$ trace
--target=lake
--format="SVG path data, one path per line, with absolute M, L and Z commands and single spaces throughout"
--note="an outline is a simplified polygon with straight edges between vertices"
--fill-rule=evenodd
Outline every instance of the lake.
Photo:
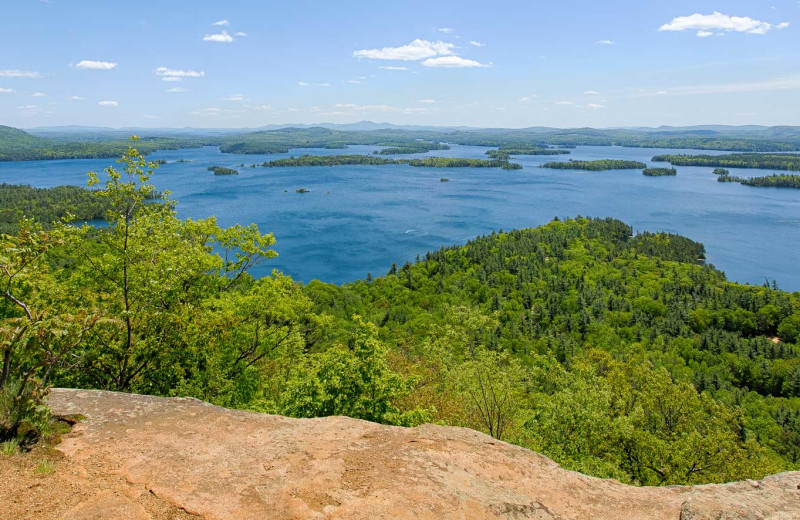
M 618 218 L 633 226 L 636 231 L 669 231 L 705 243 L 709 262 L 725 272 L 731 281 L 756 284 L 775 279 L 781 289 L 800 292 L 800 190 L 763 188 L 718 182 L 710 167 L 678 167 L 677 177 L 644 177 L 639 170 L 589 172 L 543 169 L 536 166 L 554 160 L 589 160 L 609 158 L 641 161 L 656 166 L 669 166 L 649 159 L 663 153 L 724 153 L 704 151 L 581 146 L 562 156 L 521 156 L 512 160 L 524 166 L 522 170 L 451 168 L 416 168 L 403 165 L 270 168 L 238 166 L 305 154 L 371 153 L 377 147 L 353 146 L 346 150 L 303 149 L 284 154 L 256 155 L 223 154 L 215 147 L 156 152 L 149 158 L 171 161 L 160 167 L 152 181 L 158 189 L 171 191 L 181 217 L 199 218 L 216 215 L 221 225 L 257 223 L 262 232 L 274 232 L 279 257 L 261 266 L 257 276 L 276 268 L 302 282 L 316 279 L 337 284 L 386 273 L 394 261 L 399 265 L 442 245 L 462 244 L 470 239 L 495 230 L 534 227 L 554 219 L 579 215 Z M 85 185 L 88 170 L 102 171 L 113 159 L 0 162 L 0 182 L 47 187 L 65 184 Z M 434 156 L 484 158 L 485 147 L 455 146 L 450 149 L 404 157 Z M 239 176 L 216 176 L 206 170 L 211 164 L 239 169 Z M 733 175 L 748 177 L 776 173 L 764 170 L 732 170 Z M 311 192 L 295 193 L 301 187 Z

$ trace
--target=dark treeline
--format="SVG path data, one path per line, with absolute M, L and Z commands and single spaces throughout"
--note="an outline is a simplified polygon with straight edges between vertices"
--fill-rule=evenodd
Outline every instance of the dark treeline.
M 435 150 L 449 150 L 450 146 L 444 144 L 427 142 L 417 142 L 419 143 L 386 148 L 373 152 L 374 154 L 385 155 L 394 155 L 415 154 L 424 153 Z
M 646 164 L 636 161 L 608 159 L 603 160 L 585 161 L 578 161 L 574 160 L 544 163 L 538 167 L 542 168 L 597 171 L 631 169 L 642 169 L 646 168 Z
M 452 168 L 460 167 L 483 168 L 522 169 L 520 165 L 506 161 L 457 158 L 446 158 L 430 157 L 415 159 L 391 159 L 379 157 L 372 155 L 335 155 L 321 156 L 305 155 L 297 158 L 281 159 L 265 162 L 260 166 L 271 167 L 329 166 L 350 165 L 373 165 L 404 164 L 417 167 Z
M 749 186 L 760 187 L 791 188 L 800 189 L 800 175 L 774 175 L 746 178 L 731 176 L 727 175 L 719 175 L 717 179 L 720 182 L 734 182 Z
M 492 159 L 505 160 L 509 160 L 511 156 L 516 155 L 561 155 L 570 154 L 570 151 L 561 149 L 534 147 L 516 147 L 514 148 L 501 148 L 497 150 L 489 150 L 485 153 Z
M 641 172 L 646 176 L 673 176 L 677 175 L 677 170 L 674 168 L 646 168 Z
M 726 168 L 753 168 L 779 170 L 800 171 L 800 154 L 730 154 L 726 155 L 661 155 L 653 157 L 654 162 L 668 162 L 674 165 L 683 166 L 704 166 Z
M 212 171 L 216 175 L 236 175 L 240 172 L 238 170 L 230 168 L 218 166 L 212 166 L 208 167 L 208 171 Z
M 71 215 L 78 221 L 103 219 L 108 206 L 107 202 L 96 194 L 98 192 L 75 186 L 61 186 L 50 188 L 35 188 L 25 185 L 11 185 L 4 183 L 0 187 L 0 233 L 10 234 L 17 232 L 20 223 L 24 218 L 33 219 L 43 224 L 46 228 L 50 228 L 53 223 Z

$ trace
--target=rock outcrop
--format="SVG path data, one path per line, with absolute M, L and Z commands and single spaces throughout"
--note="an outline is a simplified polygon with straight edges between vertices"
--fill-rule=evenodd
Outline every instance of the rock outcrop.
M 52 505 L 62 519 L 108 518 L 172 518 L 196 515 L 208 519 L 296 519 L 317 518 L 372 519 L 389 518 L 442 519 L 531 518 L 535 519 L 686 520 L 752 519 L 787 520 L 800 518 L 800 472 L 784 473 L 756 481 L 690 487 L 638 488 L 565 470 L 546 457 L 468 429 L 427 425 L 416 428 L 391 427 L 343 417 L 302 420 L 219 408 L 193 399 L 172 399 L 106 392 L 54 389 L 50 402 L 56 414 L 83 414 L 87 419 L 76 425 L 57 448 L 65 456 L 56 472 L 78 489 L 71 501 Z

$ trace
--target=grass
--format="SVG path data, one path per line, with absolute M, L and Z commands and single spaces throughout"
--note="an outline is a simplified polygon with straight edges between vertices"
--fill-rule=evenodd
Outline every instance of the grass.
M 44 475 L 48 475 L 53 474 L 55 470 L 55 466 L 54 462 L 46 458 L 41 460 L 36 469 L 36 473 Z
M 3 456 L 10 457 L 14 455 L 18 452 L 19 446 L 19 441 L 16 439 L 13 439 L 0 443 L 0 452 Z

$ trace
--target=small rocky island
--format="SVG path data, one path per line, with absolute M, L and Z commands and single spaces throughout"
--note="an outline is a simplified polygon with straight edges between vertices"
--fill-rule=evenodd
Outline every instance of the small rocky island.
M 212 166 L 208 168 L 208 171 L 212 171 L 216 175 L 238 175 L 240 171 L 231 168 L 216 166 Z

